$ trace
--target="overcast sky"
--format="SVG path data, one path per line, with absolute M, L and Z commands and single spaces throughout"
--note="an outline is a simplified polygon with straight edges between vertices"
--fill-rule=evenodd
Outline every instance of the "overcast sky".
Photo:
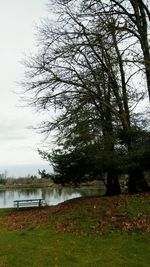
M 46 15 L 46 6 L 47 0 L 0 0 L 0 88 L 1 92 L 0 97 L 0 174 L 6 169 L 8 170 L 8 175 L 21 176 L 28 174 L 28 173 L 33 174 L 37 173 L 38 168 L 43 167 L 42 164 L 49 165 L 41 159 L 36 150 L 41 140 L 41 136 L 34 131 L 28 128 L 36 122 L 38 122 L 38 114 L 34 114 L 32 110 L 28 108 L 22 108 L 18 107 L 20 103 L 18 95 L 13 92 L 21 89 L 17 84 L 18 80 L 20 82 L 23 76 L 23 68 L 20 63 L 24 53 L 28 53 L 30 51 L 34 51 L 35 40 L 34 36 L 35 32 L 35 24 L 39 23 L 40 19 Z

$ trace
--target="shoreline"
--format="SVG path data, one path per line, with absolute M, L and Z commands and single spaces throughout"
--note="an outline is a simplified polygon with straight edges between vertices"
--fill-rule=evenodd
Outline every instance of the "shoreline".
M 23 189 L 40 188 L 53 188 L 51 189 L 56 188 L 57 189 L 66 188 L 87 188 L 85 187 L 90 188 L 88 187 L 97 188 L 103 188 L 104 186 L 102 181 L 93 181 L 91 182 L 84 182 L 79 185 L 80 186 L 76 186 L 69 184 L 67 184 L 63 186 L 61 184 L 47 183 L 26 184 L 18 185 L 17 184 L 11 185 L 0 185 L 0 191 L 4 190 L 13 189 Z

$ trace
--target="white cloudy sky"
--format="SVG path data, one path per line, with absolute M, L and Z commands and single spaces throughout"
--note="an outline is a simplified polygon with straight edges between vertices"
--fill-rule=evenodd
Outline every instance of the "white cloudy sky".
M 41 159 L 36 150 L 41 140 L 41 136 L 34 131 L 27 128 L 38 120 L 38 114 L 34 114 L 33 111 L 28 108 L 20 108 L 18 107 L 20 103 L 18 95 L 13 92 L 21 90 L 16 83 L 23 77 L 23 68 L 20 63 L 24 53 L 28 53 L 30 51 L 34 51 L 35 39 L 34 41 L 35 26 L 46 13 L 46 6 L 47 0 L 0 0 L 0 92 L 1 90 L 0 99 L 0 173 L 7 169 L 9 175 L 19 176 L 20 175 L 33 174 L 37 172 L 38 168 L 43 167 L 42 164 L 49 165 Z

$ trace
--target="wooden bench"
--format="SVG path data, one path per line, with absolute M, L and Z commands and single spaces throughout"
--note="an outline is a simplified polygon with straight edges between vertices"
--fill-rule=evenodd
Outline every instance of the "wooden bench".
M 14 203 L 14 208 L 15 206 L 18 210 L 20 207 L 33 207 L 37 206 L 39 207 L 43 206 L 43 203 L 45 206 L 45 201 L 42 197 L 41 199 L 35 199 L 19 200 L 15 200 Z

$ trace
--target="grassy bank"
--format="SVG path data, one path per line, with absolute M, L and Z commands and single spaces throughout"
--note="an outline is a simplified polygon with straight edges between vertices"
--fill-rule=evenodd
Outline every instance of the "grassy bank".
M 144 194 L 143 195 L 112 197 L 94 197 L 71 200 L 59 205 L 51 207 L 27 209 L 17 211 L 13 209 L 0 209 L 0 267 L 6 266 L 11 267 L 20 267 L 29 266 L 43 267 L 47 266 L 68 267 L 76 266 L 91 267 L 107 266 L 114 267 L 144 267 L 149 266 L 150 258 L 150 194 Z

